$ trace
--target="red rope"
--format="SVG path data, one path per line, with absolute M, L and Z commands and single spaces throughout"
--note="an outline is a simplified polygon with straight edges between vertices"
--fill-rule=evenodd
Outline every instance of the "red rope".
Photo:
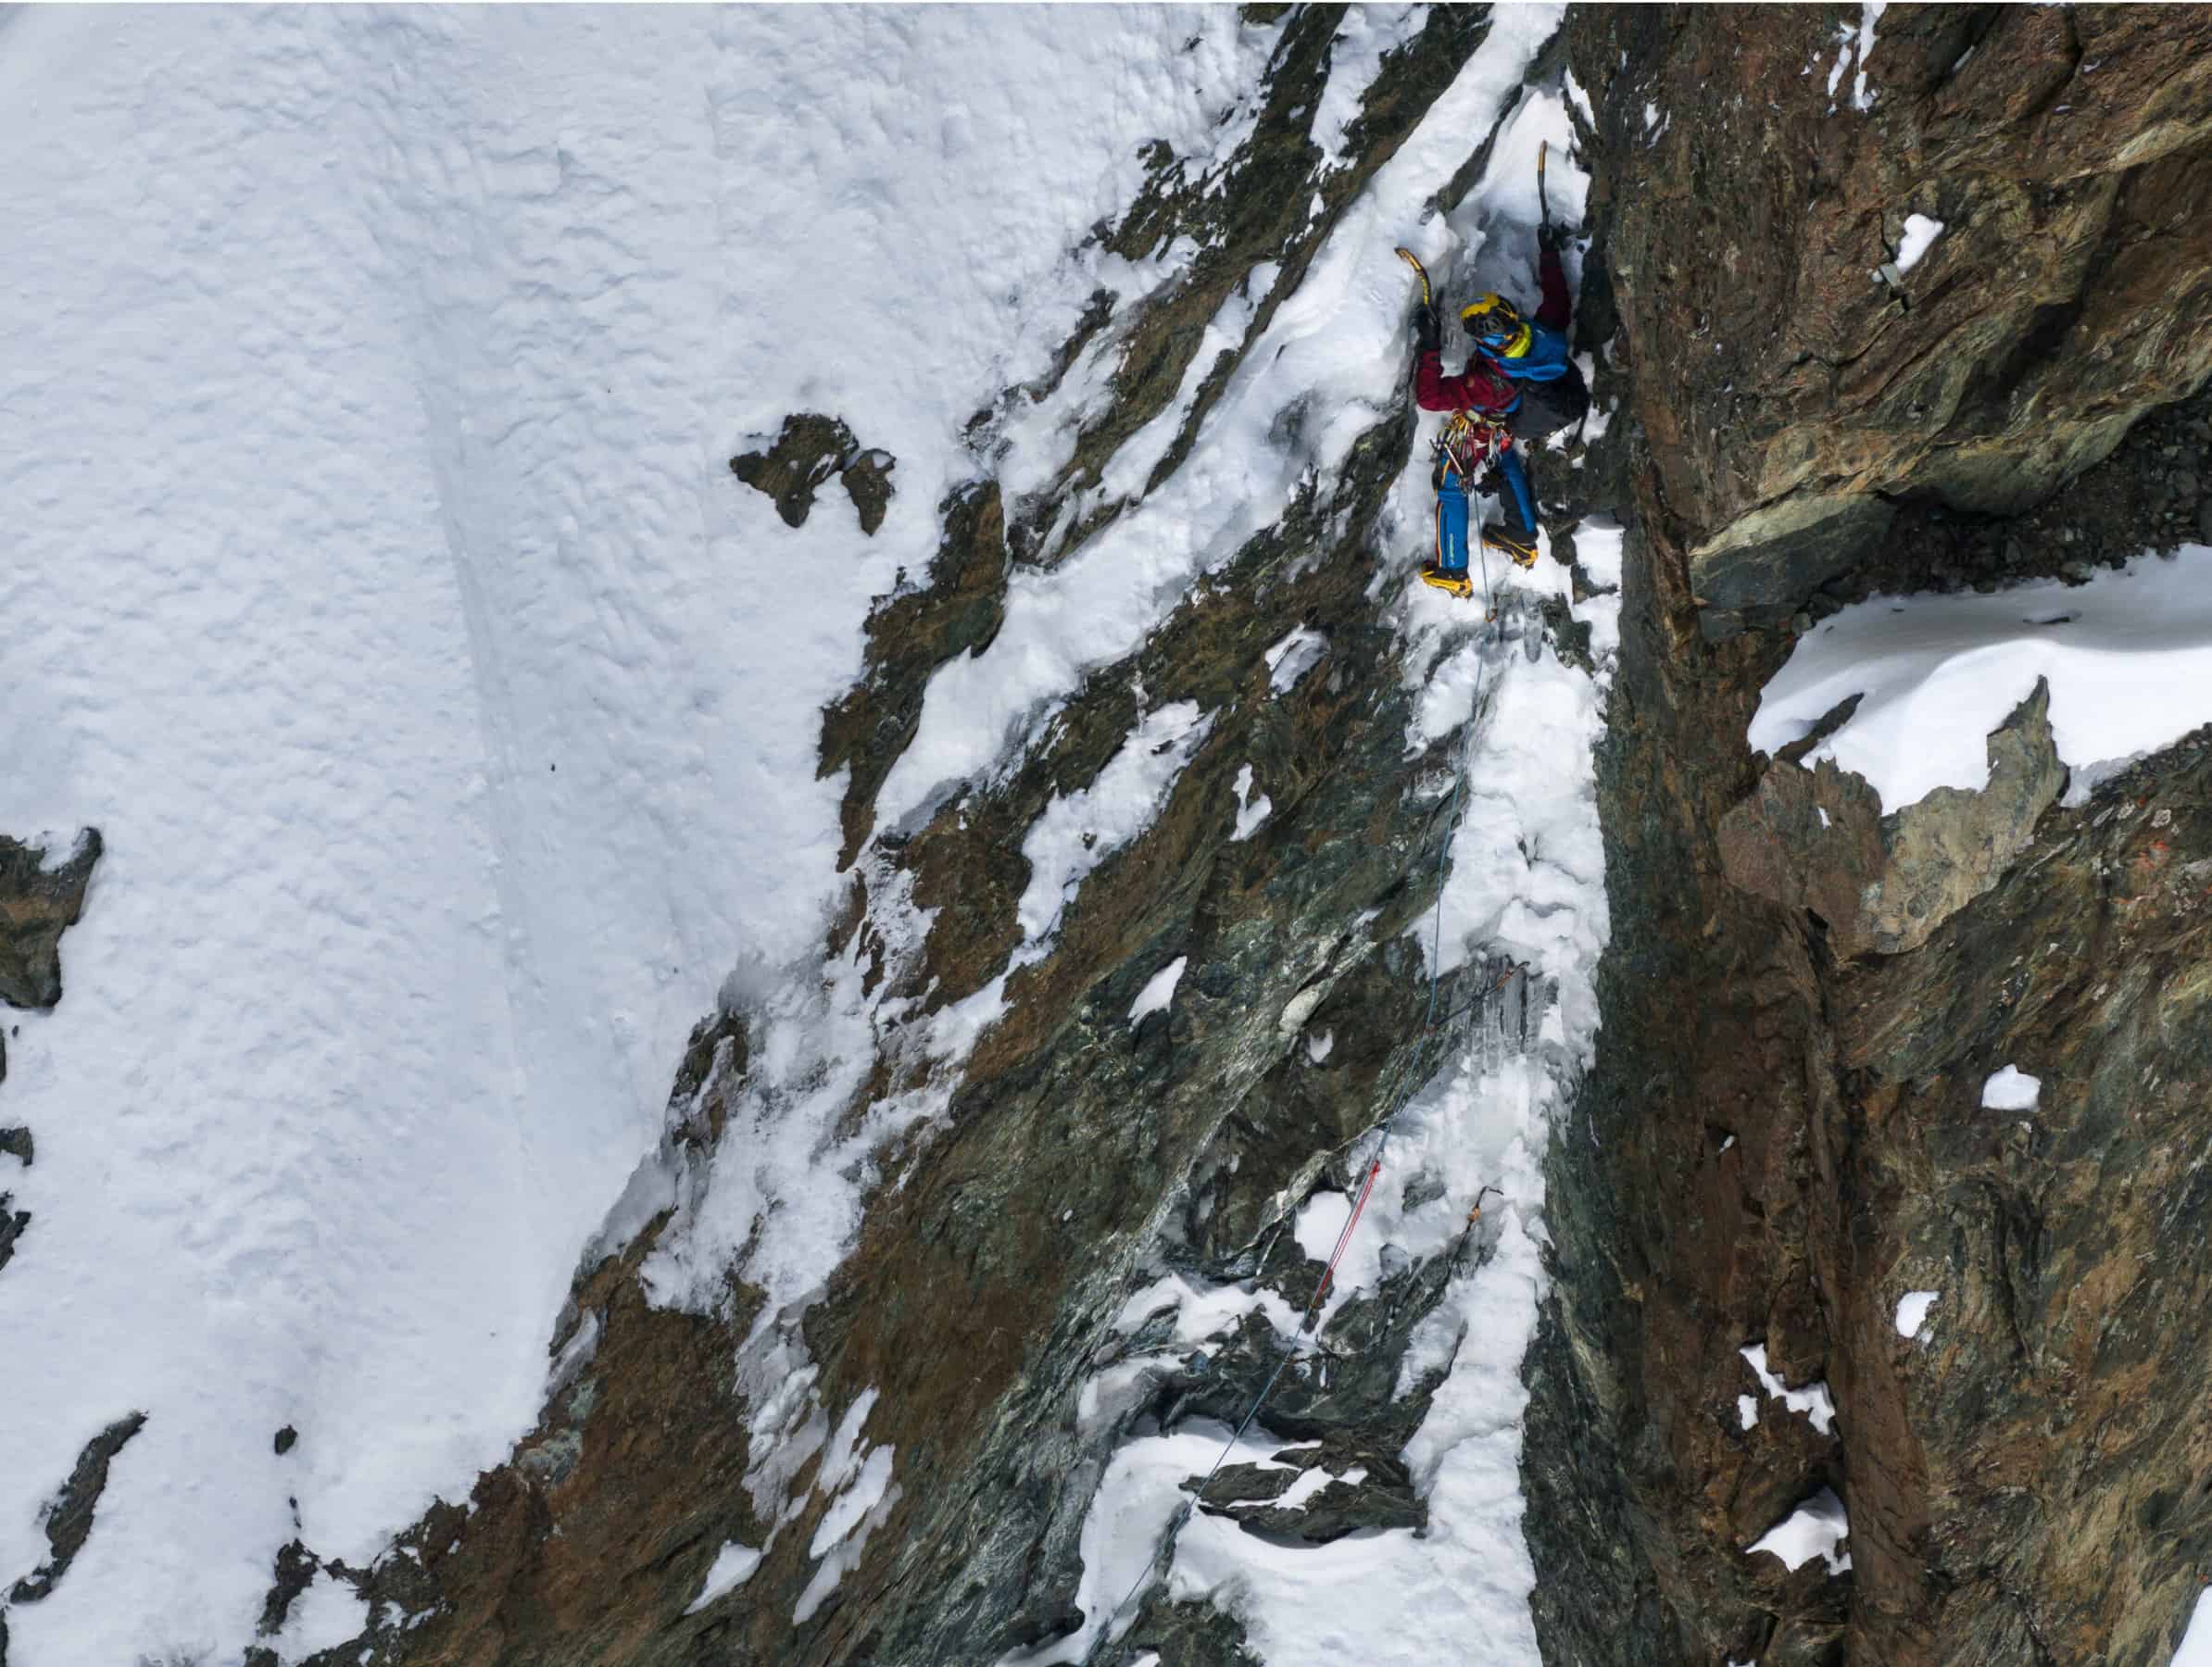
M 1350 1242 L 1380 1171 L 1381 1164 L 1379 1153 L 1373 1160 L 1307 1312 L 1308 1325 L 1330 1289 L 1336 1270 Z

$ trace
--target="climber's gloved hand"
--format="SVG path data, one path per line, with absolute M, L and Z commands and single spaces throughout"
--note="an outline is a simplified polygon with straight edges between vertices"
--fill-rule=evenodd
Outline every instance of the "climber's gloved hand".
M 1417 348 L 1421 353 L 1440 352 L 1441 334 L 1439 323 L 1433 306 L 1424 306 L 1416 310 L 1414 320 L 1414 332 Z
M 1547 221 L 1540 223 L 1538 233 L 1539 247 L 1547 252 L 1556 252 L 1565 246 L 1566 239 L 1565 230 Z

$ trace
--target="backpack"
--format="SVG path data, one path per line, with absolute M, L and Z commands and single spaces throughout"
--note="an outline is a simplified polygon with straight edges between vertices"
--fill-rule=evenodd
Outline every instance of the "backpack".
M 1580 370 L 1570 357 L 1564 373 L 1550 381 L 1530 381 L 1520 383 L 1521 396 L 1507 420 L 1514 437 L 1538 445 L 1556 434 L 1581 422 L 1589 410 L 1590 395 Z

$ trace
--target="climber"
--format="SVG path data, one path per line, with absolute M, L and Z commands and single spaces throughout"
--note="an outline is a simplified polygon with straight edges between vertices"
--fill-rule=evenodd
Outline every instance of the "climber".
M 1544 301 L 1533 320 L 1525 319 L 1509 300 L 1494 293 L 1479 296 L 1460 314 L 1472 346 L 1465 369 L 1455 378 L 1443 375 L 1440 361 L 1441 331 L 1433 305 L 1416 314 L 1417 357 L 1415 397 L 1424 409 L 1475 413 L 1502 422 L 1513 438 L 1537 443 L 1580 420 L 1588 407 L 1588 392 L 1579 370 L 1572 361 L 1565 332 L 1572 306 L 1558 251 L 1562 234 L 1547 222 L 1540 227 L 1540 278 Z M 1509 445 L 1496 457 L 1495 471 L 1504 477 L 1500 520 L 1482 527 L 1484 543 L 1504 550 L 1522 567 L 1533 564 L 1537 546 L 1537 507 L 1524 463 Z M 1496 491 L 1488 480 L 1481 489 Z

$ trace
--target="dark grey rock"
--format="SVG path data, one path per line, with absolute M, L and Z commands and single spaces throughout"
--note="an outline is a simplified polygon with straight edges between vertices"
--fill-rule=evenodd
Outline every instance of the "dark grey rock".
M 1700 610 L 1699 624 L 1703 640 L 1708 644 L 1717 644 L 1741 634 L 1745 627 L 1743 616 L 1738 611 L 1708 608 Z
M 145 1426 L 146 1413 L 135 1411 L 107 1426 L 86 1444 L 65 1484 L 43 1513 L 43 1527 L 50 1548 L 49 1556 L 31 1573 L 18 1580 L 9 1594 L 9 1601 L 18 1604 L 36 1602 L 45 1598 L 61 1580 L 92 1533 L 96 1507 L 106 1485 L 113 1458 Z
M 80 918 L 87 888 L 103 846 L 97 830 L 83 829 L 66 860 L 53 863 L 51 851 L 0 835 L 0 1000 L 19 1008 L 48 1009 L 59 1001 L 63 990 L 58 948 L 62 934 Z
M 1690 552 L 1690 583 L 1695 595 L 1709 607 L 1737 610 L 1793 608 L 1822 585 L 1848 570 L 1882 540 L 1896 514 L 1893 505 L 1867 494 L 1804 495 L 1769 505 L 1743 516 Z

